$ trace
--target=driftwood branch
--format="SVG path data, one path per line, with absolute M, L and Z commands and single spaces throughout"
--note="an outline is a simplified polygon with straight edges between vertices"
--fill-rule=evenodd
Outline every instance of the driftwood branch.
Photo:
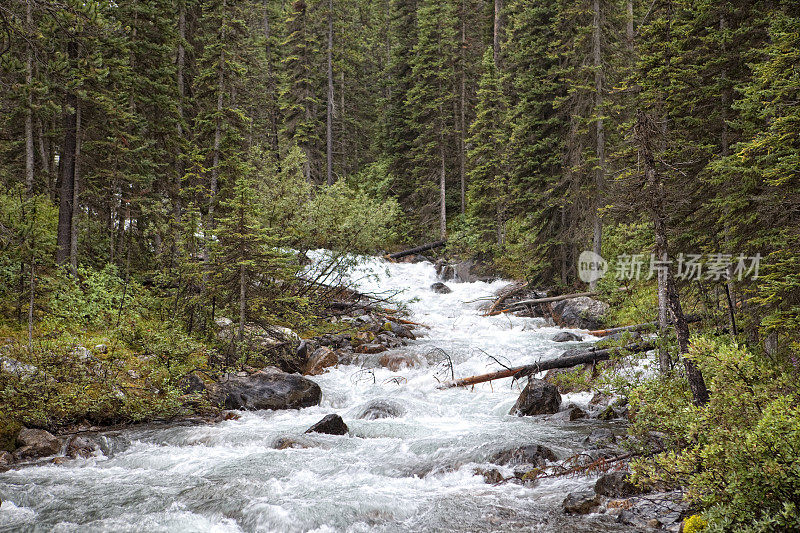
M 386 257 L 393 260 L 399 259 L 409 255 L 416 254 L 436 248 L 444 246 L 447 242 L 443 240 L 440 240 L 413 248 L 395 253 L 389 254 Z
M 631 331 L 638 331 L 645 330 L 658 325 L 657 321 L 650 322 L 601 330 L 592 330 L 588 332 L 591 335 L 599 337 L 607 336 L 622 332 Z M 703 319 L 702 315 L 688 315 L 686 318 L 687 323 L 698 322 Z M 672 325 L 672 320 L 667 323 Z
M 498 297 L 487 311 L 486 315 L 492 315 L 502 303 L 509 298 L 518 294 L 527 288 L 530 282 L 524 282 L 522 283 L 515 283 L 502 290 Z
M 576 293 L 557 296 L 539 298 L 519 301 L 504 309 L 500 310 L 495 310 L 487 312 L 485 316 L 492 316 L 508 312 L 529 305 L 548 303 L 564 300 L 587 296 L 589 297 L 598 295 L 596 292 L 583 292 L 581 293 Z
M 508 377 L 519 378 L 528 375 L 532 375 L 547 370 L 561 368 L 567 368 L 583 364 L 587 364 L 609 359 L 614 355 L 624 353 L 636 353 L 651 350 L 656 346 L 652 343 L 641 343 L 624 347 L 608 348 L 594 348 L 578 352 L 574 354 L 532 364 L 511 368 L 496 372 L 468 377 L 444 383 L 437 388 L 442 389 L 472 385 Z

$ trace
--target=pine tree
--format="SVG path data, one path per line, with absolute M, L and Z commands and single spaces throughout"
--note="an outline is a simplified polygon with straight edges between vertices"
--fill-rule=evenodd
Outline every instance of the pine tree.
M 408 103 L 415 130 L 415 137 L 413 145 L 413 175 L 425 217 L 430 221 L 431 207 L 436 206 L 439 222 L 438 227 L 439 235 L 444 238 L 447 232 L 447 177 L 453 173 L 452 156 L 453 152 L 454 98 L 454 65 L 456 60 L 455 12 L 450 2 L 427 0 L 420 3 L 417 13 L 418 27 L 418 36 L 411 63 L 413 84 L 408 92 Z M 438 187 L 438 200 L 433 200 L 437 196 L 434 192 Z

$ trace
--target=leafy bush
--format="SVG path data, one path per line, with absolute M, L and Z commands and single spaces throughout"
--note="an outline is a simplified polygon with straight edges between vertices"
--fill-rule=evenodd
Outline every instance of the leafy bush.
M 673 446 L 672 450 L 635 463 L 634 468 L 637 478 L 687 488 L 689 499 L 705 508 L 710 531 L 787 531 L 800 529 L 800 519 L 796 511 L 800 498 L 800 411 L 796 369 L 778 367 L 759 358 L 740 346 L 714 339 L 696 338 L 692 346 L 691 355 L 702 370 L 711 394 L 710 402 L 702 408 L 691 405 L 690 396 L 682 378 L 655 378 L 637 389 L 631 399 L 635 422 L 632 431 L 642 437 L 656 430 Z

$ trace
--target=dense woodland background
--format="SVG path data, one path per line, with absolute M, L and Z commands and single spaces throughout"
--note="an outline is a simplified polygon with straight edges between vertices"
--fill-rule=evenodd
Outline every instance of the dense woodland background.
M 794 398 L 800 321 L 800 8 L 796 1 L 574 0 L 334 0 L 312 1 L 157 0 L 146 2 L 11 0 L 0 5 L 0 310 L 6 334 L 21 338 L 19 359 L 64 352 L 81 335 L 120 335 L 130 350 L 163 352 L 166 345 L 185 355 L 166 355 L 163 387 L 196 362 L 215 315 L 311 329 L 325 295 L 308 282 L 333 283 L 349 259 L 341 255 L 311 274 L 302 260 L 303 251 L 323 247 L 339 252 L 370 253 L 446 237 L 449 253 L 478 259 L 503 275 L 563 291 L 584 286 L 577 276 L 577 255 L 587 248 L 611 259 L 622 253 L 762 255 L 759 279 L 664 280 L 625 284 L 640 297 L 634 304 L 615 295 L 620 281 L 606 278 L 596 286 L 629 312 L 619 317 L 651 320 L 668 287 L 718 318 L 710 332 L 747 348 L 758 375 L 777 371 L 783 398 Z M 164 405 L 132 406 L 125 416 L 138 418 Z M 90 404 L 109 409 L 110 388 Z M 77 416 L 65 406 L 62 418 Z

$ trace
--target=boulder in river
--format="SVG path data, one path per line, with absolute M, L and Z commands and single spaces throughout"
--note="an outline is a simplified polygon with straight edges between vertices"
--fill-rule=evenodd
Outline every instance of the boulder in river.
M 562 507 L 565 513 L 572 514 L 588 514 L 595 511 L 599 508 L 601 501 L 600 497 L 590 490 L 569 493 L 562 503 Z
M 257 410 L 264 409 L 296 409 L 320 404 L 321 398 L 321 389 L 316 383 L 297 374 L 289 374 L 273 369 L 265 369 L 249 375 L 242 376 L 228 374 L 226 378 L 215 387 L 214 398 L 227 409 Z
M 594 490 L 600 495 L 617 498 L 633 496 L 642 492 L 641 489 L 629 481 L 627 472 L 620 471 L 607 473 L 601 476 L 596 482 Z
M 399 370 L 404 367 L 412 368 L 419 365 L 420 361 L 418 357 L 412 354 L 396 354 L 387 354 L 381 357 L 380 361 L 380 365 L 389 369 L 394 372 Z
M 275 439 L 272 444 L 272 448 L 282 450 L 292 448 L 308 448 L 313 446 L 313 442 L 307 438 L 299 436 L 282 436 Z
M 582 340 L 581 337 L 573 333 L 565 331 L 562 331 L 553 336 L 551 340 L 554 342 L 577 342 Z
M 498 453 L 492 458 L 491 462 L 500 465 L 533 465 L 541 467 L 545 465 L 547 461 L 556 461 L 557 457 L 553 451 L 548 447 L 536 444 L 525 445 L 505 450 Z
M 386 418 L 394 418 L 402 416 L 405 414 L 405 410 L 403 406 L 397 402 L 384 399 L 375 399 L 370 401 L 367 405 L 363 407 L 357 417 L 358 419 L 371 420 Z
M 303 371 L 304 374 L 313 375 L 318 375 L 324 372 L 326 368 L 337 365 L 339 361 L 337 354 L 330 348 L 323 346 L 313 352 L 304 366 Z
M 518 398 L 517 401 L 508 414 L 520 416 L 528 416 L 546 414 L 553 414 L 559 411 L 561 403 L 561 396 L 556 386 L 539 379 L 529 379 L 528 383 Z
M 43 429 L 35 429 L 23 428 L 19 433 L 17 437 L 17 443 L 19 447 L 15 452 L 15 456 L 20 459 L 42 457 L 54 455 L 61 451 L 62 444 L 62 440 Z
M 321 433 L 335 435 L 344 435 L 348 433 L 348 428 L 339 414 L 329 414 L 322 419 L 307 430 L 305 433 Z
M 448 294 L 452 292 L 452 291 L 448 286 L 441 282 L 437 282 L 433 284 L 432 284 L 430 288 L 435 292 L 439 294 Z
M 584 296 L 560 301 L 553 303 L 550 307 L 552 317 L 556 324 L 562 327 L 593 330 L 602 328 L 605 316 L 608 311 L 609 307 L 607 303 Z

